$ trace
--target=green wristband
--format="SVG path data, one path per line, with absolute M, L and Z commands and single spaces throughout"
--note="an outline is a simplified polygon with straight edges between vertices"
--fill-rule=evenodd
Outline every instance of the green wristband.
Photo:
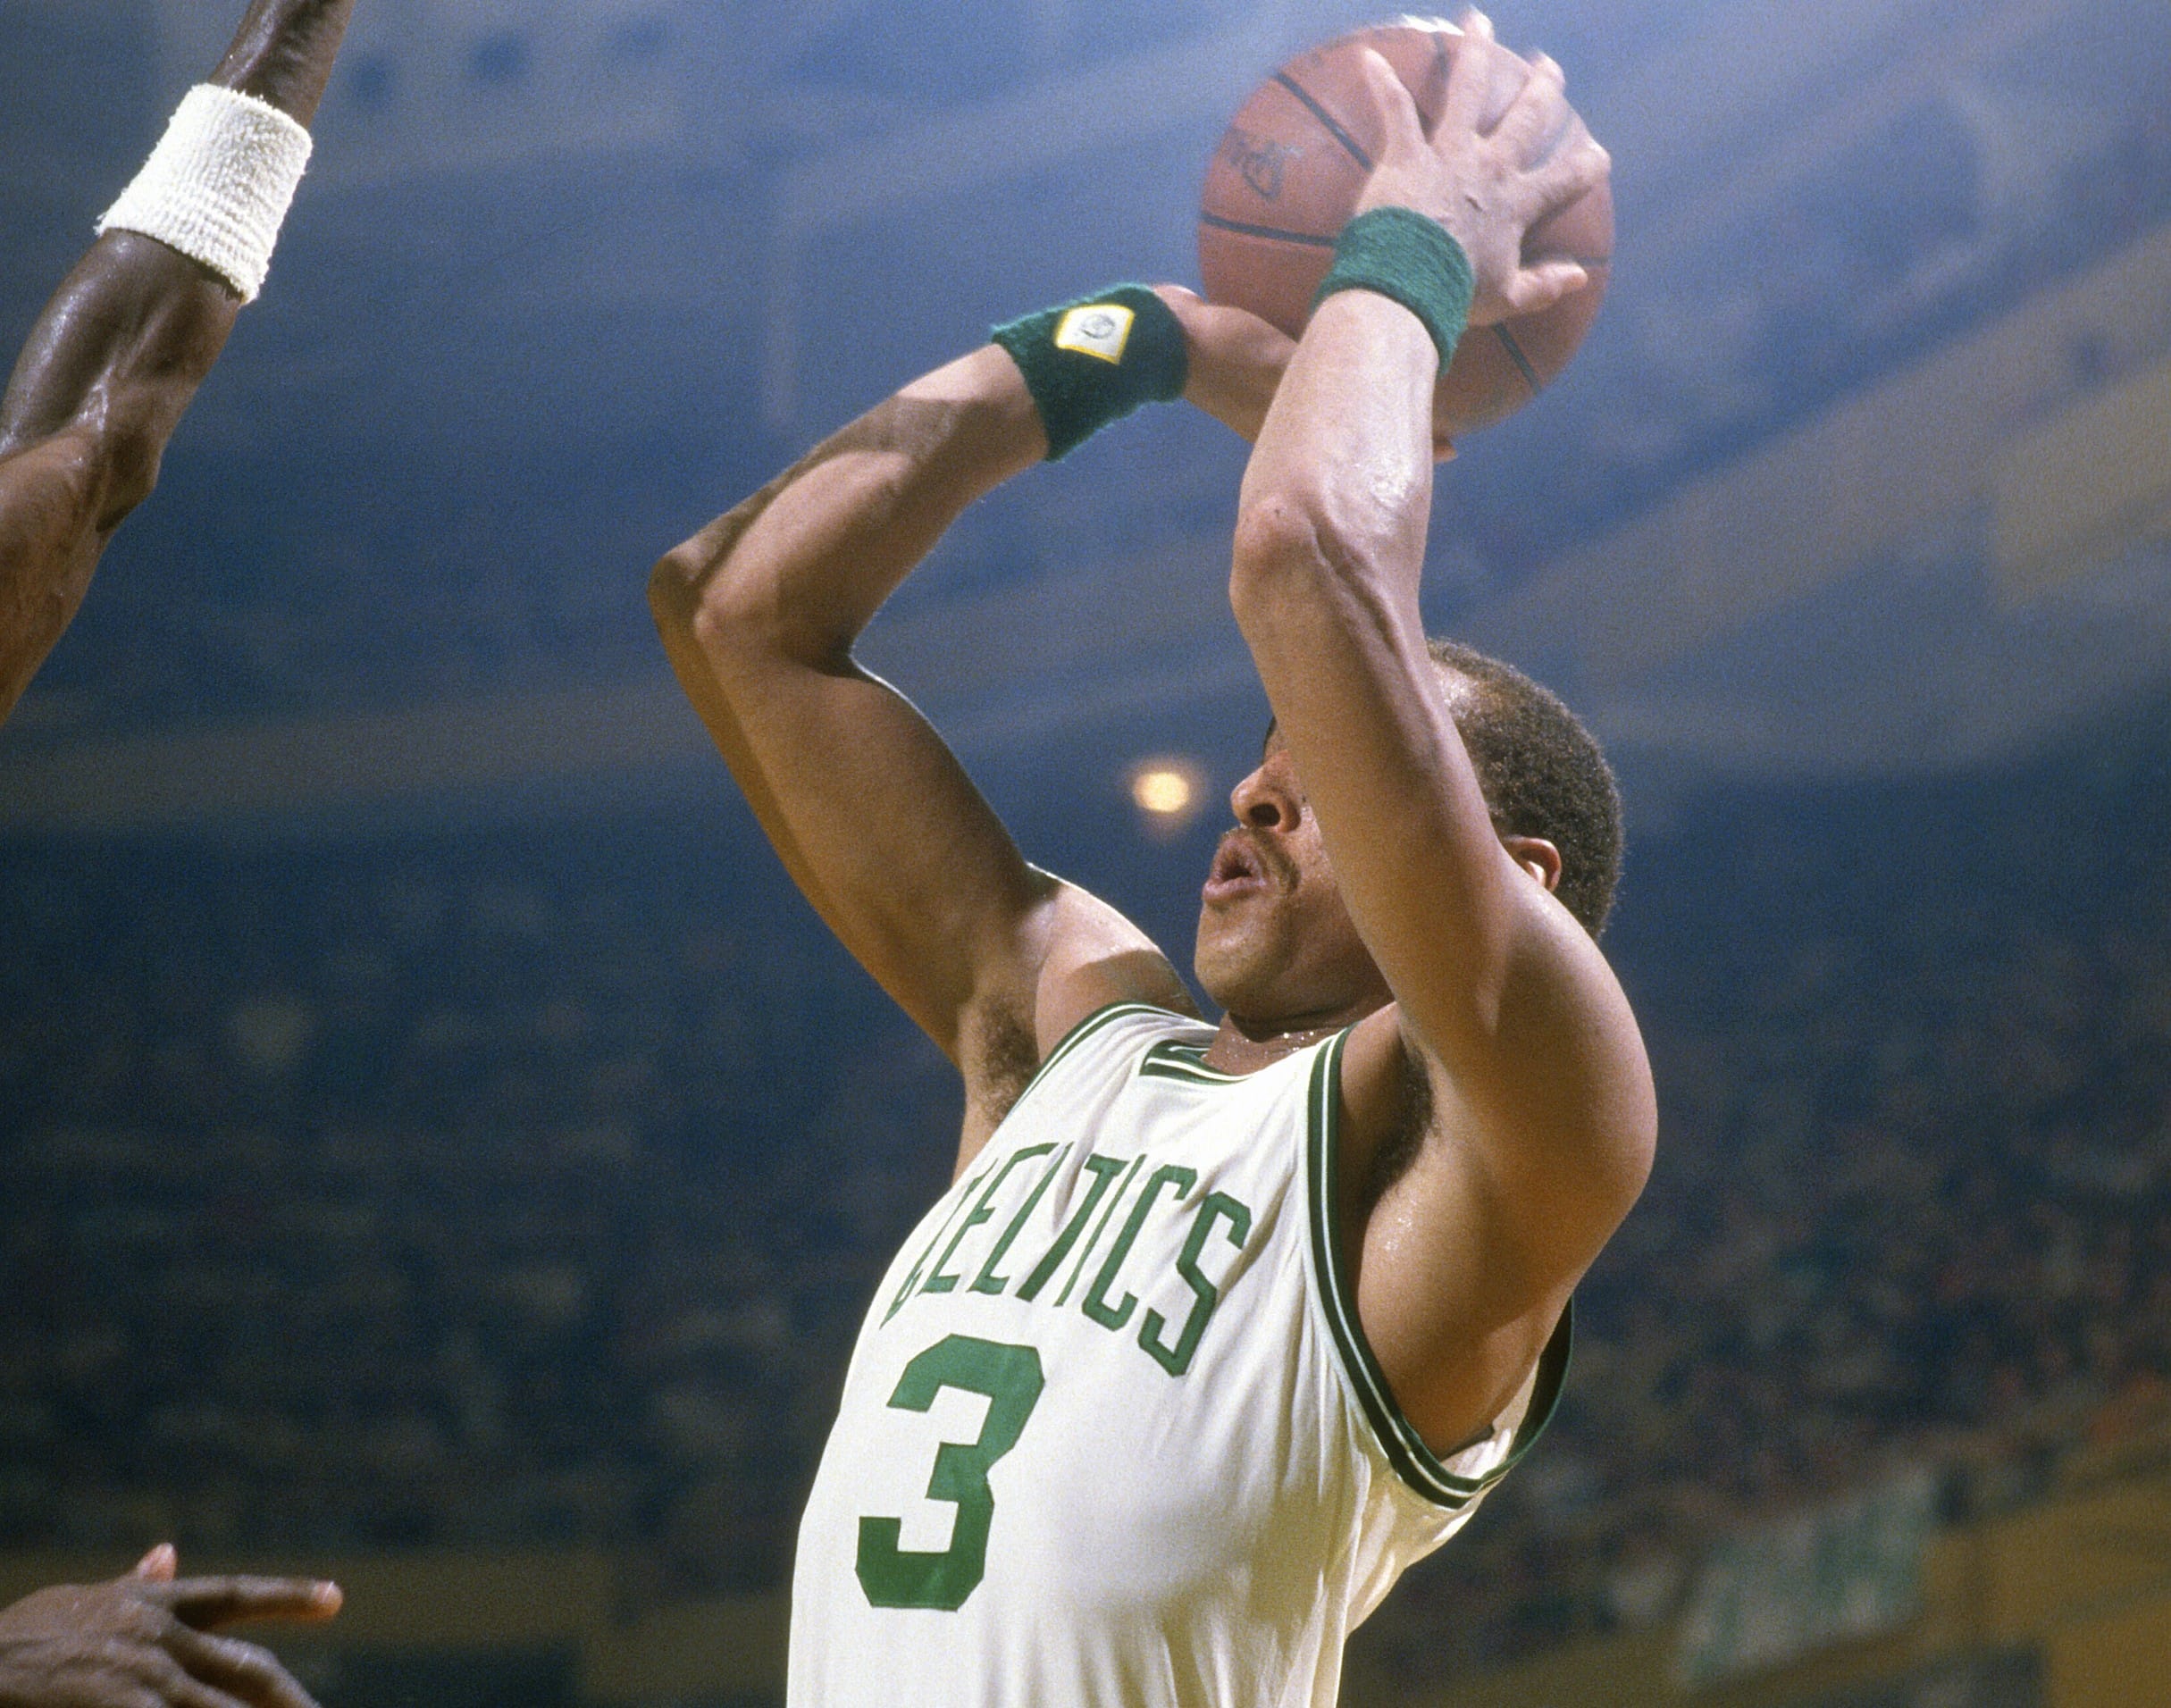
M 992 328 L 991 338 L 1015 360 L 1044 423 L 1050 461 L 1061 457 L 1101 428 L 1149 401 L 1169 401 L 1181 396 L 1187 374 L 1187 351 L 1181 323 L 1157 294 L 1142 285 L 1125 283 Z
M 1314 298 L 1314 306 L 1334 292 L 1354 289 L 1368 289 L 1403 305 L 1421 320 L 1436 346 L 1441 368 L 1446 368 L 1466 326 L 1474 292 L 1474 275 L 1468 255 L 1460 242 L 1434 220 L 1407 207 L 1390 205 L 1369 210 L 1348 222 L 1337 240 L 1334 262 Z

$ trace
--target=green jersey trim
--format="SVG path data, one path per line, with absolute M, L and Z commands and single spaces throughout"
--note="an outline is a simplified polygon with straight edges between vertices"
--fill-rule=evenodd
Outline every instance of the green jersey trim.
M 1565 1377 L 1572 1338 L 1572 1305 L 1566 1310 L 1538 1360 L 1528 1409 L 1501 1463 L 1476 1479 L 1456 1475 L 1430 1450 L 1402 1411 L 1363 1333 L 1335 1207 L 1338 1167 L 1341 1061 L 1348 1034 L 1345 1030 L 1320 1050 L 1312 1068 L 1308 1093 L 1307 1193 L 1313 1262 L 1321 1287 L 1321 1303 L 1345 1373 L 1381 1448 L 1401 1480 L 1421 1496 L 1452 1511 L 1463 1510 L 1505 1475 L 1538 1439 L 1555 1408 Z
M 1224 1073 L 1205 1065 L 1206 1046 L 1164 1040 L 1151 1046 L 1140 1062 L 1137 1072 L 1143 1076 L 1160 1077 L 1205 1084 L 1229 1085 L 1242 1084 L 1246 1076 Z
M 1184 1021 L 1188 1017 L 1149 1003 L 1120 1001 L 1095 1009 L 1078 1020 L 1044 1057 L 998 1125 L 998 1132 L 1064 1058 L 1073 1052 L 1086 1039 L 1115 1020 L 1132 1015 L 1151 1015 Z

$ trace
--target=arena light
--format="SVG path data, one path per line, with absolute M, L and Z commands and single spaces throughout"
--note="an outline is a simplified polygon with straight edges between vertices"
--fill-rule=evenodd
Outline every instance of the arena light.
M 1143 772 L 1134 780 L 1133 791 L 1134 799 L 1142 810 L 1161 816 L 1179 815 L 1192 808 L 1194 793 L 1191 780 L 1180 771 L 1168 766 L 1158 766 Z
M 1203 766 L 1186 756 L 1157 755 L 1140 759 L 1129 770 L 1127 788 L 1146 834 L 1159 840 L 1175 836 L 1194 821 L 1203 806 L 1207 793 L 1207 781 Z

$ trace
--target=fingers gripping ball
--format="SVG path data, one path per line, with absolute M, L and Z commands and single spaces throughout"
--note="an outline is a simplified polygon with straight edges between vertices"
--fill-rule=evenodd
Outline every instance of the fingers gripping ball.
M 1204 180 L 1199 225 L 1200 273 L 1209 299 L 1253 312 L 1294 337 L 1300 334 L 1334 255 L 1334 242 L 1354 210 L 1383 144 L 1361 55 L 1369 46 L 1386 57 L 1412 95 L 1428 132 L 1438 119 L 1461 33 L 1438 20 L 1407 20 L 1360 29 L 1298 55 L 1264 81 L 1237 113 L 1214 153 Z M 1610 188 L 1603 182 L 1530 229 L 1524 244 L 1524 260 L 1573 259 L 1588 271 L 1591 283 L 1543 309 L 1469 332 L 1438 381 L 1435 416 L 1443 433 L 1460 433 L 1502 420 L 1563 371 L 1596 318 L 1608 275 L 1614 230 Z M 1504 52 L 1498 54 L 1483 123 L 1496 123 L 1530 75 L 1527 63 Z

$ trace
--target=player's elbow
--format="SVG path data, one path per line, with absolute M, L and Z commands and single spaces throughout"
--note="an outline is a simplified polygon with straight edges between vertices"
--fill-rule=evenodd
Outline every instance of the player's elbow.
M 650 604 L 667 647 L 692 644 L 706 661 L 709 674 L 726 688 L 742 680 L 755 680 L 775 667 L 824 663 L 818 639 L 804 632 L 763 576 L 740 572 L 730 563 L 717 564 L 696 540 L 668 554 L 657 564 L 650 578 Z
M 652 617 L 666 640 L 692 632 L 700 606 L 701 571 L 689 543 L 672 549 L 652 565 L 648 581 L 648 599 Z
M 717 565 L 697 540 L 681 545 L 656 562 L 648 582 L 650 611 L 666 640 L 689 639 L 698 640 L 705 652 L 725 655 L 743 649 L 755 627 L 753 611 L 736 592 Z
M 1325 569 L 1329 547 L 1320 525 L 1322 518 L 1318 507 L 1294 492 L 1280 490 L 1245 500 L 1240 508 L 1234 537 L 1230 584 L 1231 599 L 1240 615 L 1292 582 L 1314 579 Z
M 1381 532 L 1375 521 L 1333 488 L 1323 485 L 1279 487 L 1248 498 L 1239 510 L 1232 557 L 1230 599 L 1240 625 L 1247 631 L 1326 598 L 1337 602 L 1352 590 L 1370 586 L 1383 557 Z
M 112 421 L 99 436 L 95 468 L 96 524 L 100 532 L 108 533 L 154 492 L 162 466 L 165 434 L 148 422 L 125 417 Z

